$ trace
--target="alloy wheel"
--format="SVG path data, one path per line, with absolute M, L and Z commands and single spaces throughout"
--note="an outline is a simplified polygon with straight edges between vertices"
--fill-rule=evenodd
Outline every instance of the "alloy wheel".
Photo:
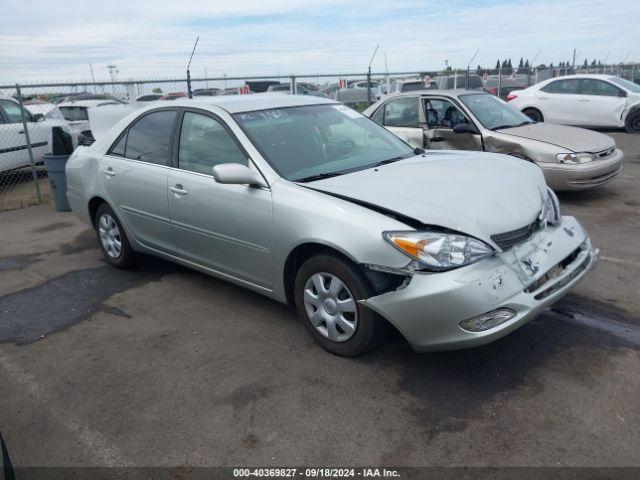
M 104 250 L 109 257 L 114 259 L 120 257 L 122 250 L 122 241 L 119 229 L 113 217 L 107 213 L 105 213 L 100 218 L 98 224 L 100 241 Z

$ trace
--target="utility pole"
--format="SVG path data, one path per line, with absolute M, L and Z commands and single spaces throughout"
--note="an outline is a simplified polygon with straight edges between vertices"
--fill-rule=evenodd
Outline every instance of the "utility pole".
M 371 66 L 379 47 L 378 43 L 375 48 L 374 52 L 369 63 L 367 77 L 367 104 L 371 106 Z
M 96 88 L 95 82 L 95 78 L 92 64 L 90 61 L 90 69 L 92 81 L 93 85 L 94 93 L 97 93 Z
M 576 52 L 576 50 L 574 47 L 573 52 L 572 69 L 573 70 L 575 71 Z
M 389 71 L 388 67 L 386 51 L 384 53 L 385 70 L 386 84 L 386 93 L 388 94 L 390 90 L 390 86 Z
M 535 62 L 539 55 L 541 51 L 540 48 L 533 58 L 529 67 L 534 69 L 534 84 L 537 83 L 538 79 L 538 70 L 536 65 L 535 67 Z
M 465 80 L 465 89 L 468 89 L 469 87 L 469 69 L 471 64 L 476 57 L 479 51 L 479 49 L 476 50 L 476 51 L 469 61 L 467 66 Z

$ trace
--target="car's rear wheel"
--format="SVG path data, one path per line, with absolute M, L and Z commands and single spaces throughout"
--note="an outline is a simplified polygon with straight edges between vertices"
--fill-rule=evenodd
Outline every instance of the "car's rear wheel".
M 625 123 L 625 127 L 628 133 L 640 133 L 640 109 L 635 110 L 630 112 L 627 116 Z
M 523 113 L 536 122 L 543 122 L 544 120 L 542 113 L 537 109 L 533 108 L 528 108 L 523 110 Z
M 99 244 L 106 260 L 112 265 L 118 268 L 129 268 L 134 262 L 135 258 L 135 254 L 130 245 L 124 230 L 116 215 L 108 204 L 104 203 L 97 208 L 94 224 L 98 235 Z
M 358 300 L 368 298 L 373 292 L 365 276 L 351 263 L 337 256 L 328 254 L 321 254 L 310 258 L 301 266 L 297 273 L 294 286 L 295 302 L 299 317 L 314 339 L 326 350 L 337 355 L 352 357 L 364 353 L 377 345 L 384 336 L 385 324 L 380 317 L 368 308 L 358 303 Z

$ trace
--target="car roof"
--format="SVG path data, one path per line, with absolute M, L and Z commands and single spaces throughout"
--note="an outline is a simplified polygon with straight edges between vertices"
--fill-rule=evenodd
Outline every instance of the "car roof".
M 543 81 L 539 82 L 539 84 L 546 84 L 556 80 L 575 79 L 592 79 L 609 80 L 615 78 L 619 78 L 614 75 L 608 74 L 589 74 L 586 73 L 582 74 L 565 75 L 556 77 L 552 77 Z
M 334 104 L 339 103 L 333 100 L 309 95 L 287 95 L 268 93 L 259 93 L 255 94 L 203 97 L 199 97 L 192 99 L 185 98 L 166 102 L 167 106 L 199 106 L 203 107 L 216 106 L 221 108 L 232 114 L 251 111 L 321 104 Z M 165 104 L 164 100 L 153 103 L 155 107 Z
M 59 107 L 84 107 L 84 108 L 101 106 L 107 104 L 112 104 L 111 102 L 120 104 L 122 103 L 115 99 L 107 99 L 95 100 L 77 100 L 75 101 L 73 100 L 62 102 L 56 105 Z
M 421 89 L 412 91 L 397 93 L 385 97 L 385 100 L 389 98 L 396 97 L 411 96 L 420 95 L 441 96 L 445 96 L 457 98 L 458 97 L 465 94 L 483 94 L 490 95 L 490 94 L 481 90 L 463 89 Z

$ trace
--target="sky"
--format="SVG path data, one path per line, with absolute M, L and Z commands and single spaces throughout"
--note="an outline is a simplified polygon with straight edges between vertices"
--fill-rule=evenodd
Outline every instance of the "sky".
M 476 49 L 479 53 L 472 64 L 492 68 L 498 59 L 511 58 L 515 65 L 521 57 L 531 60 L 538 54 L 536 64 L 571 60 L 573 49 L 577 49 L 577 63 L 596 58 L 616 63 L 623 60 L 640 62 L 640 1 L 564 0 L 505 1 L 501 0 L 425 0 L 316 0 L 308 1 L 276 0 L 181 0 L 177 1 L 93 0 L 0 0 L 0 83 L 66 81 L 87 81 L 91 79 L 90 63 L 97 81 L 110 79 L 107 65 L 117 65 L 119 80 L 183 78 L 196 35 L 200 39 L 191 67 L 192 77 L 223 76 L 365 72 L 377 43 L 379 49 L 372 66 L 374 72 L 385 72 L 385 53 L 389 72 L 443 69 L 446 64 L 465 69 Z

